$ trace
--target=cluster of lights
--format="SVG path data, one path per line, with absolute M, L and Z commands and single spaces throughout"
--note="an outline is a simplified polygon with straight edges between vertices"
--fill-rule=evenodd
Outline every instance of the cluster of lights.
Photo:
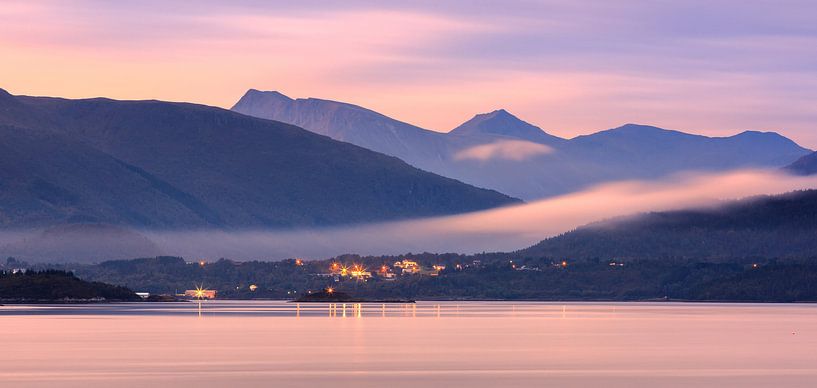
M 352 269 L 351 274 L 354 277 L 362 277 L 366 271 L 366 268 L 358 264 L 354 264 Z
M 340 264 L 334 261 L 330 266 L 330 271 L 334 273 L 339 272 L 341 276 L 363 276 L 367 269 L 363 266 L 359 264 L 354 264 L 350 267 L 345 266 Z M 385 272 L 388 268 L 384 266 L 381 270 L 381 272 Z
M 197 286 L 195 290 L 195 294 L 194 294 L 197 299 L 203 299 L 205 295 L 205 288 L 204 290 L 203 286 Z

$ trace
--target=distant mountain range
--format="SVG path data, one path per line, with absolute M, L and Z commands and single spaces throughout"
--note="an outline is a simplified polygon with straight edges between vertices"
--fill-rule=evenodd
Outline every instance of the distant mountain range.
M 630 124 L 589 135 L 566 139 L 551 135 L 503 110 L 478 115 L 448 133 L 435 132 L 392 119 L 376 112 L 350 104 L 313 98 L 292 99 L 280 93 L 249 90 L 232 109 L 243 114 L 290 123 L 320 134 L 399 158 L 419 168 L 481 187 L 490 188 L 522 199 L 534 199 L 571 192 L 598 183 L 627 179 L 651 179 L 682 171 L 718 171 L 739 168 L 767 167 L 780 168 L 811 152 L 777 133 L 748 131 L 729 137 L 707 137 L 642 125 Z
M 201 105 L 155 101 L 119 101 L 101 98 L 78 100 L 41 97 L 13 96 L 0 88 L 0 228 L 50 227 L 59 224 L 96 223 L 155 229 L 194 228 L 283 228 L 297 226 L 315 227 L 461 213 L 517 203 L 514 198 L 420 170 L 396 158 L 321 136 L 291 125 L 250 117 L 223 109 Z
M 543 241 L 531 247 L 518 252 L 521 256 L 592 260 L 674 259 L 712 261 L 734 261 L 738 259 L 760 259 L 817 258 L 817 190 L 791 192 L 783 195 L 754 197 L 728 203 L 714 208 L 650 213 L 595 223 Z

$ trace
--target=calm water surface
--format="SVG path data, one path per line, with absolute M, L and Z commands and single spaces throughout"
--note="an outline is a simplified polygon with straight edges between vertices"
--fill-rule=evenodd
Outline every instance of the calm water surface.
M 377 304 L 296 304 L 280 302 L 207 301 L 200 308 L 194 303 L 45 306 L 0 306 L 0 386 L 17 387 L 263 387 L 419 387 L 634 387 L 725 387 L 817 387 L 817 305 L 593 303 L 422 302 L 415 305 Z

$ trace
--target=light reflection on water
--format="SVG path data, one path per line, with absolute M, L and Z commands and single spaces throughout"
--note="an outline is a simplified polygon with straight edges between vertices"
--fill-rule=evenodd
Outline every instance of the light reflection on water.
M 127 304 L 0 306 L 0 330 L 4 336 L 0 353 L 0 386 L 140 387 L 145 385 L 214 387 L 261 386 L 348 386 L 365 387 L 464 386 L 472 387 L 583 386 L 817 386 L 817 305 L 792 305 L 642 303 L 441 302 L 420 302 L 416 304 L 350 303 L 290 303 L 274 301 L 204 301 L 199 316 L 197 303 L 134 303 Z

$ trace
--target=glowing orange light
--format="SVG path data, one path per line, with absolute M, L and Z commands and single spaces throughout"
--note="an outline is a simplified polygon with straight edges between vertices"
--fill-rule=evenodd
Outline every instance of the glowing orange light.
M 331 287 L 328 287 L 326 290 L 326 291 L 328 294 L 332 294 L 334 291 L 335 290 Z
M 337 271 L 339 268 L 340 267 L 338 263 L 337 262 L 333 262 L 330 267 L 332 271 Z
M 381 268 L 381 272 L 384 273 L 386 273 L 388 271 L 388 267 L 385 265 L 384 264 Z
M 567 266 L 567 262 L 566 261 L 562 261 L 561 264 L 562 267 L 566 267 Z
M 203 267 L 204 266 L 206 265 L 206 262 L 203 260 L 202 259 L 199 263 L 199 265 Z
M 296 259 L 295 261 L 295 265 L 297 266 L 301 266 L 303 265 L 303 261 L 300 259 Z

